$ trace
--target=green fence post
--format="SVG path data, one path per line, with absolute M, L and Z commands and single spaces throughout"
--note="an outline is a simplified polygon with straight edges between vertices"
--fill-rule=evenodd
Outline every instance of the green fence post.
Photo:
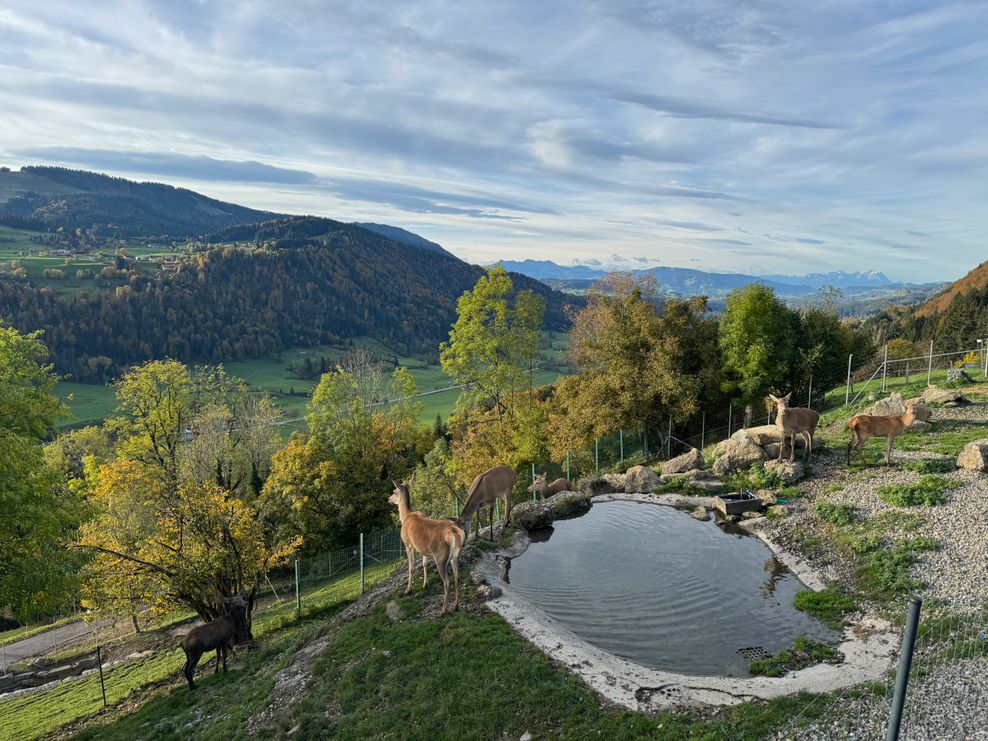
M 623 428 L 619 432 L 620 459 L 620 462 L 623 466 L 624 458 L 624 453 L 623 432 Z
M 643 454 L 644 462 L 647 463 L 648 457 L 647 433 L 647 429 L 642 429 L 643 450 Z
M 532 478 L 532 482 L 534 485 L 536 477 L 535 468 L 535 464 L 533 461 L 531 465 Z M 533 489 L 532 496 L 533 501 L 537 500 L 537 493 Z
M 301 614 L 300 581 L 299 577 L 300 571 L 300 563 L 299 559 L 295 559 L 295 586 L 296 606 L 297 616 L 300 618 Z
M 599 477 L 599 438 L 595 438 L 595 475 Z
M 570 452 L 571 451 L 567 450 L 566 455 L 566 476 L 567 480 L 571 480 L 570 471 Z
M 360 591 L 363 595 L 365 588 L 364 558 L 364 535 L 361 531 L 359 540 L 360 556 L 359 554 L 360 576 Z

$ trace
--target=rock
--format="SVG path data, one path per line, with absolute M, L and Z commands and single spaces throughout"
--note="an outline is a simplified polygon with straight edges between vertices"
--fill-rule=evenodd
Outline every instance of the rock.
M 703 469 L 694 469 L 687 471 L 678 476 L 668 476 L 664 475 L 659 478 L 662 483 L 666 483 L 674 478 L 680 478 L 690 481 L 701 480 L 711 478 L 711 474 L 707 471 Z
M 691 450 L 681 455 L 675 457 L 662 464 L 662 471 L 663 475 L 676 474 L 680 474 L 697 469 L 704 469 L 706 465 L 702 452 L 696 448 L 692 448 Z
M 966 444 L 958 456 L 956 463 L 957 467 L 977 471 L 984 472 L 988 471 L 988 439 L 981 439 Z
M 746 511 L 742 513 L 742 519 L 747 520 L 757 519 L 763 516 L 761 512 L 755 511 Z
M 526 731 L 519 739 L 519 741 L 532 741 L 532 736 L 530 732 Z
M 931 430 L 932 426 L 930 422 L 920 420 L 916 419 L 910 427 L 910 429 L 922 432 L 927 432 Z
M 746 436 L 751 439 L 758 445 L 763 446 L 772 443 L 777 443 L 781 442 L 781 432 L 777 426 L 773 425 L 764 425 L 747 428 L 738 431 L 732 435 L 732 439 L 741 439 Z
M 935 386 L 929 386 L 924 391 L 921 398 L 925 402 L 929 404 L 963 403 L 964 398 L 960 391 L 953 389 L 941 389 Z
M 716 479 L 711 478 L 696 480 L 691 482 L 692 485 L 706 494 L 710 495 L 714 495 L 722 493 L 727 489 L 726 484 Z
M 766 514 L 770 517 L 784 517 L 790 515 L 792 512 L 792 507 L 788 505 L 774 505 L 769 508 Z
M 766 460 L 765 450 L 750 436 L 746 434 L 732 436 L 725 444 L 722 455 L 714 462 L 713 471 L 717 476 L 725 476 L 738 469 L 750 467 L 754 463 Z
M 763 446 L 766 455 L 769 460 L 778 459 L 781 447 L 781 443 L 769 443 Z
M 600 478 L 602 479 L 612 486 L 615 492 L 622 492 L 625 490 L 626 478 L 626 474 L 617 474 L 611 473 L 609 474 L 603 474 Z
M 645 466 L 640 465 L 630 468 L 626 473 L 625 491 L 629 493 L 650 493 L 659 486 L 659 476 L 651 469 Z
M 576 486 L 578 491 L 593 496 L 625 491 L 623 481 L 619 487 L 615 485 L 609 477 L 619 475 L 615 474 L 606 474 L 602 477 L 596 478 L 588 478 L 578 479 Z
M 591 496 L 585 493 L 569 491 L 565 491 L 557 494 L 549 500 L 551 513 L 553 519 L 559 519 L 581 515 L 591 508 Z
M 766 470 L 776 473 L 780 477 L 782 484 L 787 486 L 797 482 L 805 477 L 806 472 L 804 464 L 798 459 L 791 462 L 785 458 L 783 461 L 772 460 L 765 464 Z
M 947 382 L 964 382 L 973 383 L 974 379 L 962 368 L 949 368 L 947 372 Z
M 390 600 L 387 604 L 385 610 L 385 614 L 389 621 L 393 623 L 398 622 L 401 617 L 401 609 L 399 604 L 394 600 Z
M 555 498 L 547 500 L 529 501 L 522 502 L 512 507 L 512 523 L 528 531 L 544 529 L 550 525 L 554 518 L 551 504 Z
M 921 398 L 906 400 L 897 392 L 893 392 L 890 396 L 875 403 L 864 410 L 861 414 L 877 416 L 900 416 L 904 414 L 908 404 L 914 404 L 915 419 L 924 422 L 929 421 L 933 413 Z
M 708 521 L 711 519 L 710 515 L 708 511 L 705 507 L 701 506 L 697 506 L 692 510 L 691 515 L 694 519 L 702 521 Z
M 496 599 L 502 595 L 502 591 L 499 587 L 490 585 L 480 585 L 476 591 L 478 597 L 483 600 Z
M 756 492 L 757 495 L 762 501 L 765 506 L 775 505 L 777 502 L 777 497 L 775 491 L 768 489 L 761 489 Z

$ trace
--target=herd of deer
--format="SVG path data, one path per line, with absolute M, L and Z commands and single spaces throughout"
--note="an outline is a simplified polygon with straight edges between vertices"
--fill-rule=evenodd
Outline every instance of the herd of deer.
M 451 570 L 454 584 L 452 611 L 458 609 L 459 579 L 459 555 L 470 529 L 471 520 L 476 514 L 478 537 L 481 527 L 483 507 L 489 508 L 490 536 L 493 540 L 494 509 L 499 499 L 504 501 L 506 523 L 510 522 L 513 489 L 516 481 L 516 472 L 507 465 L 498 465 L 478 475 L 472 483 L 462 512 L 456 520 L 428 518 L 423 512 L 411 510 L 410 493 L 414 478 L 402 484 L 392 481 L 394 489 L 389 501 L 397 507 L 401 526 L 400 536 L 406 551 L 408 570 L 407 594 L 412 591 L 415 552 L 422 556 L 423 588 L 427 586 L 429 557 L 445 585 L 441 614 L 447 613 Z M 187 658 L 183 671 L 190 688 L 194 688 L 193 677 L 195 668 L 203 653 L 217 650 L 217 673 L 221 660 L 225 672 L 227 653 L 238 633 L 243 631 L 245 602 L 236 598 L 230 602 L 228 615 L 192 629 L 181 642 Z M 904 414 L 896 416 L 856 415 L 847 422 L 853 436 L 847 448 L 848 465 L 854 449 L 863 457 L 863 444 L 871 437 L 886 437 L 886 462 L 891 464 L 891 453 L 894 440 L 915 421 L 915 405 L 909 404 Z M 770 396 L 776 407 L 776 425 L 782 434 L 778 460 L 782 460 L 788 440 L 790 449 L 790 461 L 794 460 L 796 435 L 805 441 L 805 461 L 812 462 L 813 437 L 821 415 L 812 409 L 789 407 L 790 393 L 783 397 Z M 549 483 L 544 473 L 536 476 L 528 491 L 546 498 L 572 488 L 568 479 L 561 478 Z

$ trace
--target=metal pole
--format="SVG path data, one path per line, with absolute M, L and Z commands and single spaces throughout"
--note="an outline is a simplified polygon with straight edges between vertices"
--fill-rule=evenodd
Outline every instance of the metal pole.
M 570 452 L 568 449 L 566 452 L 566 476 L 567 480 L 570 480 Z
M 907 617 L 895 686 L 890 717 L 885 741 L 897 741 L 899 735 L 913 653 L 921 606 L 923 599 L 918 596 L 913 596 L 910 600 L 908 607 Z
M 883 368 L 883 372 L 882 389 L 883 393 L 886 389 L 887 370 L 888 356 L 888 344 L 886 343 L 884 351 Z
M 988 339 L 987 337 L 984 344 L 985 346 L 985 355 L 984 376 L 988 380 Z
M 807 407 L 812 407 L 812 371 L 809 376 L 809 383 L 808 398 Z
M 846 386 L 845 403 L 845 407 L 849 402 L 849 397 L 851 386 L 851 371 L 853 354 L 849 354 L 848 359 L 848 365 Z
M 643 440 L 643 458 L 645 462 L 647 462 L 648 456 L 647 433 L 647 428 L 643 428 L 642 432 Z
M 619 432 L 619 437 L 620 459 L 620 463 L 623 464 L 624 460 L 624 453 L 623 432 L 623 428 Z
M 928 365 L 928 377 L 927 381 L 928 387 L 931 383 L 932 365 L 933 355 L 934 341 L 930 340 L 930 345 Z
M 0 675 L 5 675 L 7 672 L 7 663 L 5 653 L 5 645 L 0 643 L 0 661 L 2 661 L 2 669 L 0 669 Z
M 672 421 L 670 415 L 668 422 L 667 444 L 666 455 L 667 460 L 671 458 L 671 451 L 672 429 Z
M 364 533 L 361 531 L 359 539 L 360 557 L 359 555 L 360 569 L 360 591 L 363 595 L 365 588 L 365 580 L 364 557 Z
M 107 703 L 103 671 L 101 657 L 101 652 L 99 644 L 97 644 L 96 649 L 97 659 L 101 690 L 104 708 L 107 708 Z
M 595 438 L 595 475 L 599 477 L 599 438 Z
M 732 420 L 733 416 L 733 406 L 731 403 L 729 406 L 729 417 L 727 429 L 727 435 L 729 439 L 731 435 Z
M 535 469 L 535 465 L 534 460 L 531 465 L 532 481 L 534 485 L 536 477 Z M 532 496 L 533 501 L 537 500 L 537 493 L 533 489 Z
M 700 445 L 701 451 L 705 446 L 705 410 L 702 414 L 701 423 L 701 447 Z
M 300 581 L 299 577 L 300 571 L 300 562 L 297 558 L 295 561 L 295 586 L 296 608 L 297 616 L 300 618 L 301 614 Z

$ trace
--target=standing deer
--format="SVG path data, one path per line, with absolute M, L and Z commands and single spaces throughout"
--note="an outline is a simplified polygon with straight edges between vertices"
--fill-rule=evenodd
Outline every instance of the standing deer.
M 243 638 L 246 631 L 246 620 L 247 602 L 240 594 L 229 601 L 226 615 L 191 629 L 184 637 L 180 645 L 187 656 L 183 671 L 191 690 L 195 688 L 193 677 L 195 669 L 202 655 L 212 649 L 217 651 L 216 673 L 219 673 L 221 659 L 224 673 L 227 671 L 227 654 L 236 637 Z
M 395 487 L 389 501 L 397 506 L 401 525 L 400 537 L 405 547 L 408 564 L 408 582 L 405 594 L 411 594 L 414 565 L 414 555 L 416 551 L 422 555 L 423 569 L 423 588 L 427 587 L 427 559 L 431 556 L 444 586 L 444 596 L 441 614 L 445 614 L 447 610 L 449 587 L 449 577 L 448 570 L 451 565 L 454 578 L 454 597 L 452 611 L 458 609 L 458 596 L 460 584 L 458 568 L 458 559 L 465 537 L 461 528 L 449 520 L 437 520 L 429 518 L 421 512 L 411 510 L 410 497 L 410 483 L 399 484 L 393 481 Z
M 485 506 L 490 506 L 490 537 L 493 541 L 494 508 L 496 501 L 500 498 L 505 501 L 505 526 L 510 522 L 512 501 L 512 492 L 516 479 L 515 471 L 507 465 L 497 465 L 477 476 L 472 483 L 468 493 L 467 501 L 456 523 L 462 527 L 466 524 L 465 531 L 468 537 L 470 531 L 469 524 L 473 515 L 477 512 L 478 522 L 477 532 L 479 538 L 480 530 L 480 509 Z
M 903 415 L 878 416 L 874 415 L 856 415 L 849 420 L 848 425 L 852 433 L 852 437 L 847 450 L 847 463 L 851 464 L 852 449 L 856 449 L 864 462 L 863 446 L 870 437 L 887 437 L 886 454 L 886 464 L 891 465 L 891 455 L 894 439 L 898 436 L 916 420 L 916 409 L 914 404 L 908 404 Z
M 784 397 L 769 396 L 776 405 L 776 425 L 781 432 L 782 437 L 780 447 L 778 461 L 782 461 L 787 438 L 791 441 L 790 462 L 794 462 L 795 450 L 795 437 L 798 433 L 805 442 L 806 451 L 803 459 L 808 463 L 812 462 L 813 435 L 819 422 L 820 416 L 816 411 L 808 408 L 794 408 L 789 406 L 791 392 Z
M 544 499 L 555 495 L 563 491 L 571 491 L 571 484 L 567 478 L 558 478 L 549 484 L 546 479 L 547 471 L 540 475 L 536 474 L 534 482 L 528 487 L 527 491 L 531 493 L 537 493 Z

